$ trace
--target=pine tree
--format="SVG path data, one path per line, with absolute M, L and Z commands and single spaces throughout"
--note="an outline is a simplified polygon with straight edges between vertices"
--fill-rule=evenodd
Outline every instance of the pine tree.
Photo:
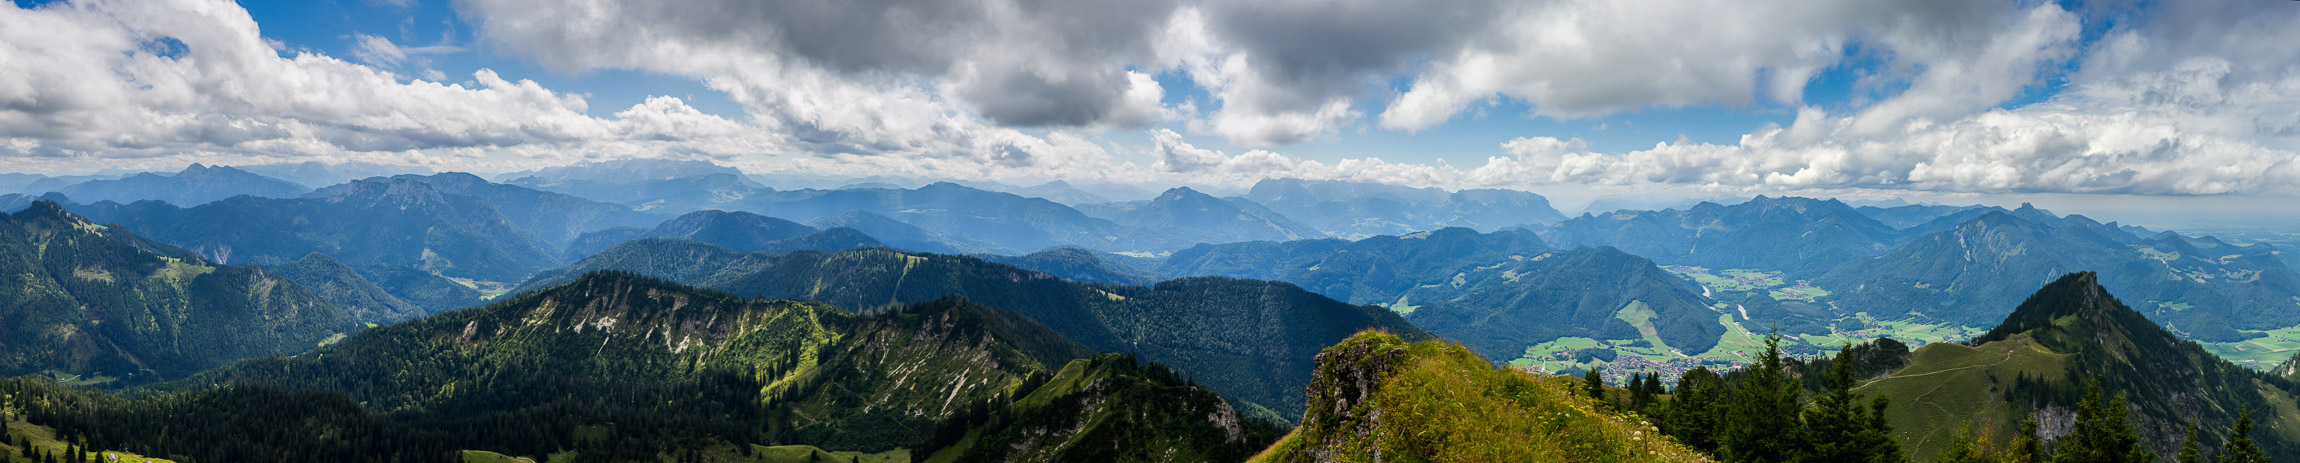
M 1640 373 L 1633 375 L 1625 386 L 1629 388 L 1631 393 L 1631 410 L 1641 413 L 1645 413 L 1647 409 L 1655 400 L 1654 394 L 1645 386 L 1647 375 Z
M 1722 403 L 1723 386 L 1719 375 L 1705 367 L 1697 367 L 1681 375 L 1674 398 L 1663 414 L 1660 425 L 1663 432 L 1674 437 L 1680 442 L 1701 451 L 1715 453 L 1718 448 L 1717 425 Z
M 2086 399 L 2079 404 L 2074 426 L 2057 447 L 2061 451 L 2051 460 L 2057 463 L 2114 463 L 2151 461 L 2153 455 L 2141 441 L 2129 422 L 2130 408 L 2121 395 L 2111 403 L 2103 398 L 2100 382 L 2096 381 L 2091 385 Z
M 2222 453 L 2220 463 L 2265 463 L 2269 461 L 2267 457 L 2250 436 L 2253 426 L 2251 416 L 2247 413 L 2239 418 Z
M 1813 461 L 1846 462 L 1894 462 L 1907 460 L 1890 434 L 1890 426 L 1885 421 L 1884 412 L 1888 403 L 1883 396 L 1873 397 L 1869 406 L 1863 407 L 1851 391 L 1855 381 L 1851 373 L 1852 351 L 1849 345 L 1837 352 L 1829 378 L 1829 389 L 1815 399 L 1814 407 L 1804 412 L 1807 444 L 1804 450 L 1806 459 Z
M 1728 461 L 1773 462 L 1795 461 L 1805 440 L 1801 417 L 1801 386 L 1787 379 L 1779 346 L 1782 339 L 1777 333 L 1766 337 L 1767 349 L 1759 363 L 1746 370 L 1747 375 L 1737 389 L 1724 426 L 1723 459 Z
M 1584 379 L 1587 395 L 1592 399 L 1600 403 L 1607 403 L 1603 386 L 1601 367 L 1593 366 L 1585 375 Z
M 2187 430 L 2185 439 L 2179 452 L 2176 458 L 2176 463 L 2200 463 L 2200 450 L 2198 440 L 2198 430 L 2196 424 L 2192 423 Z
M 1959 425 L 1950 442 L 1950 447 L 1936 457 L 1939 463 L 1994 463 L 2000 461 L 1990 449 L 1990 445 L 1985 435 L 1976 436 L 1973 427 L 1968 421 Z
M 2039 423 L 2031 417 L 2024 419 L 2019 429 L 2019 435 L 2015 436 L 2006 456 L 2003 460 L 2012 463 L 2043 463 L 2047 461 L 2039 434 Z

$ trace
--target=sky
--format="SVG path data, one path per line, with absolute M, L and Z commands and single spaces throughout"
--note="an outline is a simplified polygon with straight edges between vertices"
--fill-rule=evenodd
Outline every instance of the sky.
M 1448 188 L 1513 188 L 1584 200 L 1608 195 L 1739 196 L 1766 194 L 1930 200 L 2035 198 L 2048 204 L 2242 210 L 2295 204 L 2300 171 L 2300 2 L 2252 0 L 2050 2 L 1953 0 L 1428 0 L 1060 0 L 369 0 L 232 2 L 212 0 L 18 1 L 0 6 L 0 171 L 56 174 L 306 161 L 403 164 L 486 173 L 627 157 L 707 160 L 751 171 L 1001 180 L 1184 184 L 1240 189 L 1262 178 L 1338 179 Z

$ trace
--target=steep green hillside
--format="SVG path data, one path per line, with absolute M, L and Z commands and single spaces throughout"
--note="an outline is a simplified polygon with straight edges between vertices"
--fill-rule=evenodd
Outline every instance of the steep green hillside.
M 367 279 L 354 269 L 326 255 L 314 252 L 292 262 L 264 267 L 269 271 L 278 276 L 297 283 L 312 291 L 321 298 L 351 311 L 354 317 L 364 323 L 381 324 L 428 314 L 433 312 L 400 299 Z
M 985 255 L 979 257 L 988 261 L 1046 273 L 1077 282 L 1100 283 L 1119 285 L 1148 285 L 1160 280 L 1144 271 L 1104 259 L 1093 251 L 1075 247 L 1057 247 L 1025 255 L 1015 256 Z
M 2121 395 L 2131 403 L 2133 426 L 2160 458 L 2170 459 L 2192 422 L 2200 425 L 2207 448 L 2226 440 L 2227 425 L 2248 412 L 2263 423 L 2252 436 L 2279 459 L 2300 456 L 2300 413 L 2293 410 L 2295 385 L 2290 380 L 2234 365 L 2165 330 L 2111 296 L 2100 284 L 2096 273 L 2069 274 L 2036 291 L 1996 328 L 1967 344 L 1934 343 L 1914 351 L 1909 364 L 1892 375 L 1865 384 L 1860 391 L 1893 399 L 1890 417 L 1901 443 L 1915 457 L 1927 458 L 1946 448 L 1959 421 L 1996 436 L 2016 436 L 2019 421 L 2032 417 L 2043 423 L 2042 433 L 2048 442 L 2066 431 L 2065 420 L 2092 382 L 2098 381 L 2109 396 Z
M 1728 329 L 1718 322 L 1719 310 L 1707 306 L 1692 286 L 1648 261 L 1608 247 L 1544 253 L 1459 274 L 1449 283 L 1416 287 L 1399 298 L 1420 306 L 1407 319 L 1435 334 L 1459 342 L 1489 358 L 1514 359 L 1524 354 L 1528 347 L 1570 336 L 1626 341 L 1645 349 L 1642 353 L 1665 359 L 1704 354 L 1717 346 Z
M 813 300 L 844 307 L 870 308 L 955 295 L 1021 313 L 1096 351 L 1132 353 L 1147 361 L 1168 365 L 1226 397 L 1279 412 L 1281 416 L 1299 415 L 1299 388 L 1308 381 L 1314 352 L 1361 329 L 1381 328 L 1420 337 L 1421 331 L 1386 309 L 1341 303 L 1284 283 L 1220 278 L 1186 278 L 1144 287 L 1070 282 L 1047 274 L 965 257 L 907 253 L 883 249 L 844 251 L 836 253 L 736 254 L 699 243 L 644 239 L 616 247 L 566 269 L 544 272 L 526 285 L 533 289 L 581 272 L 610 269 L 637 272 L 748 296 Z
M 1263 449 L 1284 432 L 1265 421 L 1244 418 L 1220 396 L 1191 386 L 1177 373 L 1155 364 L 1144 364 L 1125 354 L 1105 354 L 1094 358 L 1073 360 L 1047 382 L 1001 408 L 980 411 L 949 424 L 942 433 L 952 442 L 925 461 L 1096 462 L 1208 461 L 1240 461 Z
M 332 337 L 359 329 L 355 315 L 288 280 L 255 267 L 216 265 L 183 250 L 148 241 L 119 228 L 97 225 L 63 210 L 57 203 L 42 201 L 0 220 L 0 289 L 0 342 L 0 374 L 15 375 L 44 372 L 82 384 L 100 384 L 115 380 L 128 384 L 178 377 L 243 358 L 304 351 Z
M 1268 441 L 1269 425 L 1250 423 L 1218 397 L 1158 368 L 1115 357 L 1076 364 L 1093 353 L 1019 314 L 953 298 L 901 305 L 863 316 L 815 303 L 746 299 L 624 273 L 603 272 L 492 304 L 365 331 L 340 343 L 296 356 L 251 360 L 152 388 L 133 399 L 58 387 L 44 379 L 0 379 L 0 390 L 33 421 L 97 444 L 155 455 L 191 455 L 195 461 L 426 461 L 443 456 L 622 461 L 732 457 L 743 447 L 756 457 L 787 444 L 878 454 L 937 449 L 978 428 L 968 447 L 986 452 L 1014 448 L 1059 458 L 1095 454 L 1112 441 L 1152 448 L 1242 454 Z M 1056 435 L 1006 426 L 1053 422 L 1080 419 L 1080 432 Z M 1064 378 L 1055 366 L 1068 364 L 1075 372 Z
M 1369 332 L 1354 336 L 1319 353 L 1316 378 L 1306 390 L 1311 405 L 1300 427 L 1251 461 L 1263 462 L 1392 461 L 1473 462 L 1540 461 L 1708 461 L 1707 457 L 1666 437 L 1639 419 L 1614 413 L 1580 395 L 1576 381 L 1532 377 L 1514 370 L 1495 370 L 1490 363 L 1461 346 L 1432 341 L 1410 343 L 1392 334 Z

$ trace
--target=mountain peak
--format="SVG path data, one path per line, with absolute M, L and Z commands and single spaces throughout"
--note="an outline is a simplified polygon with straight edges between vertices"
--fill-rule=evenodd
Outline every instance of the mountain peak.
M 2138 312 L 2123 304 L 2101 286 L 2096 272 L 2084 271 L 2065 275 L 2039 289 L 2011 313 L 2004 322 L 1972 343 L 1976 345 L 2007 338 L 2015 334 L 2042 329 L 2059 329 L 2061 336 L 2039 336 L 2043 338 L 2098 338 L 2118 333 L 2128 337 L 2162 338 L 2168 341 L 2176 338 Z M 2074 316 L 2074 321 L 2066 323 L 2060 321 Z M 2041 338 L 2040 342 L 2054 342 Z

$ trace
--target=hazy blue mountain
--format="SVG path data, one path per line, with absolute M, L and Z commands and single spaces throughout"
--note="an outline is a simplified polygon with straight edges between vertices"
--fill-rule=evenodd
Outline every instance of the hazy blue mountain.
M 1266 179 L 1259 182 L 1243 197 L 1334 236 L 1352 238 L 1379 235 L 1395 235 L 1457 226 L 1489 231 L 1515 225 L 1552 223 L 1565 218 L 1537 194 L 1503 190 L 1468 190 L 1450 193 L 1437 188 L 1415 188 L 1367 182 L 1315 181 L 1292 179 Z
M 1193 243 L 1224 243 L 1246 241 L 1286 241 L 1324 237 L 1323 233 L 1248 201 L 1234 201 L 1213 197 L 1185 187 L 1171 189 L 1152 200 L 1117 215 L 1119 224 L 1166 237 L 1172 240 Z
M 662 216 L 632 211 L 629 207 L 511 185 L 492 183 L 472 174 L 452 172 L 426 176 L 406 175 L 391 177 L 395 180 L 422 182 L 443 194 L 470 196 L 486 202 L 513 223 L 556 247 L 565 246 L 585 232 L 621 226 L 650 226 L 662 220 Z M 312 192 L 311 197 L 329 197 L 349 187 L 347 183 Z
M 283 199 L 243 196 L 187 208 L 151 201 L 122 205 L 111 203 L 68 207 L 103 223 L 121 223 L 140 234 L 196 252 L 215 261 L 267 264 L 295 260 L 314 252 L 324 253 L 355 266 L 382 264 L 411 267 L 447 276 L 498 282 L 518 281 L 535 271 L 559 265 L 557 249 L 510 219 L 486 201 L 471 196 L 442 193 L 429 182 L 410 178 L 374 178 L 330 188 L 326 197 Z
M 1074 247 L 1059 247 L 1019 256 L 983 255 L 978 257 L 988 261 L 1046 273 L 1072 281 L 1136 286 L 1153 284 L 1161 279 L 1149 272 L 1107 259 L 1095 251 Z
M 1034 186 L 1013 188 L 1005 191 L 1028 197 L 1042 198 L 1069 205 L 1088 204 L 1110 202 L 1107 198 L 1079 189 L 1064 181 L 1058 180 Z
M 1913 227 L 1966 211 L 1988 208 L 1984 206 L 1913 205 L 1902 205 L 1893 207 L 1861 206 L 1854 209 L 1859 212 L 1888 226 L 1897 229 L 1904 229 Z M 1956 220 L 1957 224 L 1972 217 Z
M 776 217 L 803 220 L 839 216 L 858 210 L 892 218 L 939 235 L 970 237 L 1001 248 L 983 250 L 1000 253 L 1027 252 L 1065 244 L 1101 250 L 1161 249 L 1173 242 L 1159 237 L 1139 237 L 1114 222 L 1090 217 L 1067 206 L 1048 200 L 982 190 L 945 182 L 909 190 L 876 188 L 868 189 L 779 191 L 750 197 L 736 203 L 734 209 Z
M 218 265 L 178 248 L 146 240 L 122 228 L 99 225 L 65 211 L 59 204 L 42 201 L 14 214 L 0 215 L 0 280 L 9 290 L 0 292 L 0 375 L 21 375 L 44 371 L 59 372 L 97 385 L 116 379 L 129 384 L 181 376 L 244 358 L 299 352 L 359 328 L 355 315 L 288 280 L 255 267 Z
M 25 192 L 25 188 L 40 180 L 47 179 L 45 175 L 25 173 L 0 173 L 0 194 L 20 194 Z
M 521 177 L 504 183 L 540 190 L 566 194 L 597 201 L 621 204 L 642 212 L 675 214 L 707 209 L 726 209 L 726 205 L 743 199 L 751 195 L 774 191 L 731 173 L 714 173 L 703 175 L 629 183 L 621 183 L 597 180 L 570 180 L 548 181 L 535 177 Z
M 6 194 L 0 194 L 0 213 L 11 213 L 22 210 L 30 206 L 37 198 L 27 195 L 16 193 L 8 193 Z
M 685 214 L 665 221 L 649 229 L 616 228 L 584 234 L 567 247 L 567 255 L 573 259 L 579 259 L 626 241 L 651 238 L 688 239 L 717 245 L 741 252 L 759 250 L 767 243 L 796 237 L 816 232 L 816 228 L 777 218 L 742 212 L 706 210 Z
M 2250 337 L 2234 330 L 2264 330 L 2300 325 L 2300 275 L 2278 262 L 2268 247 L 2241 248 L 2211 240 L 2194 240 L 2174 234 L 2145 239 L 2125 234 L 2121 229 L 2079 216 L 2053 217 L 2055 226 L 2028 220 L 2020 216 L 2042 217 L 2041 213 L 2022 214 L 1993 212 L 1949 230 L 1922 236 L 1885 254 L 1848 263 L 1828 273 L 1821 284 L 1841 293 L 1835 301 L 1839 307 L 1891 318 L 1906 314 L 1967 325 L 1984 325 L 2002 316 L 2001 308 L 2015 306 L 2032 288 L 2071 272 L 2087 269 L 2098 272 L 2100 283 L 2133 302 L 2134 309 L 2196 339 L 2230 341 Z
M 1505 361 L 1519 357 L 1527 346 L 1566 336 L 1636 340 L 1649 328 L 1670 347 L 1697 355 L 1715 346 L 1724 329 L 1696 286 L 1642 258 L 1607 247 L 1554 251 L 1530 231 L 1512 230 L 1483 234 L 1463 227 L 1398 236 L 1379 236 L 1358 241 L 1326 240 L 1239 243 L 1200 246 L 1174 253 L 1152 269 L 1166 278 L 1212 275 L 1287 281 L 1327 296 L 1355 303 L 1387 305 L 1431 332 L 1464 343 L 1486 356 Z M 1634 326 L 1621 317 L 1625 312 L 1645 317 L 1647 326 Z
M 1762 269 L 1783 271 L 1800 278 L 1812 278 L 1843 263 L 1884 253 L 1901 238 L 1899 232 L 1835 200 L 1761 196 L 1744 203 L 1729 206 L 1706 202 L 1684 210 L 1625 212 L 1602 215 L 1585 215 L 1556 224 L 1540 233 L 1550 244 L 1562 247 L 1609 246 L 1665 264 L 1698 266 L 1721 269 Z
M 891 247 L 922 252 L 942 254 L 976 254 L 1001 247 L 984 241 L 960 237 L 939 235 L 882 215 L 863 211 L 852 211 L 838 216 L 820 217 L 807 221 L 806 224 L 820 229 L 851 228 L 864 232 Z
M 622 160 L 591 162 L 501 174 L 494 178 L 498 181 L 508 181 L 528 177 L 547 183 L 571 180 L 582 180 L 629 184 L 715 174 L 743 175 L 741 170 L 698 160 L 645 159 Z
M 429 175 L 437 173 L 428 167 L 354 162 L 331 164 L 313 161 L 291 163 L 233 166 L 242 170 L 295 183 L 315 189 L 366 178 L 405 175 Z
M 1017 312 L 1097 351 L 1134 353 L 1146 360 L 1169 365 L 1224 396 L 1276 410 L 1281 417 L 1300 415 L 1300 390 L 1309 377 L 1312 358 L 1319 349 L 1363 329 L 1378 328 L 1415 337 L 1425 336 L 1422 331 L 1386 309 L 1342 303 L 1286 283 L 1206 277 L 1171 280 L 1146 287 L 1071 282 L 1048 274 L 968 257 L 910 253 L 884 249 L 857 250 L 832 253 L 736 253 L 702 243 L 673 240 L 637 240 L 602 252 L 568 268 L 541 273 L 522 287 L 543 288 L 597 270 L 622 270 L 728 291 L 740 296 L 812 300 L 864 310 L 952 295 Z
M 56 191 L 81 202 L 117 201 L 123 203 L 149 199 L 187 206 L 198 205 L 239 195 L 279 198 L 291 198 L 310 192 L 309 188 L 287 181 L 263 176 L 227 166 L 211 167 L 196 163 L 172 175 L 143 173 L 116 180 L 95 180 L 64 187 Z

